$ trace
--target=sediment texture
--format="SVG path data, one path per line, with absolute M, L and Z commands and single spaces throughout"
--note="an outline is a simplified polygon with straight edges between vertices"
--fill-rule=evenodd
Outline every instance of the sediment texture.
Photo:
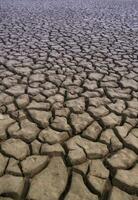
M 126 200 L 138 200 L 138 23 L 138 2 L 134 0 L 74 0 L 65 1 L 61 0 L 0 0 L 0 200 Z

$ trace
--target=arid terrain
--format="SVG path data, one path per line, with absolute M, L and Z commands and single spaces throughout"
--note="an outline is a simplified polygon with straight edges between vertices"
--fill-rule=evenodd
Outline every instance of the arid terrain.
M 0 200 L 138 200 L 138 0 L 0 0 Z

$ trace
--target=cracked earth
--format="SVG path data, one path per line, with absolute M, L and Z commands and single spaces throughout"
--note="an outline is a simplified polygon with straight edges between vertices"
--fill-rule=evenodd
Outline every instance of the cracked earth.
M 84 0 L 67 1 L 59 0 L 0 0 L 0 200 L 138 200 L 138 23 L 138 0 Z

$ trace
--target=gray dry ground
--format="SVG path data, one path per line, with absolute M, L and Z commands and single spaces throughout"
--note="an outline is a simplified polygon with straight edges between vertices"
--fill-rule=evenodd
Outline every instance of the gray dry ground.
M 0 200 L 126 200 L 138 200 L 138 23 L 138 0 L 0 0 Z

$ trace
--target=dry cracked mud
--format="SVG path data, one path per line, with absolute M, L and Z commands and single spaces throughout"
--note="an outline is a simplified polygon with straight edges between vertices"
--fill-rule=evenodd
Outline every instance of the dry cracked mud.
M 52 0 L 0 0 L 0 200 L 138 200 L 138 0 L 133 0 Z

